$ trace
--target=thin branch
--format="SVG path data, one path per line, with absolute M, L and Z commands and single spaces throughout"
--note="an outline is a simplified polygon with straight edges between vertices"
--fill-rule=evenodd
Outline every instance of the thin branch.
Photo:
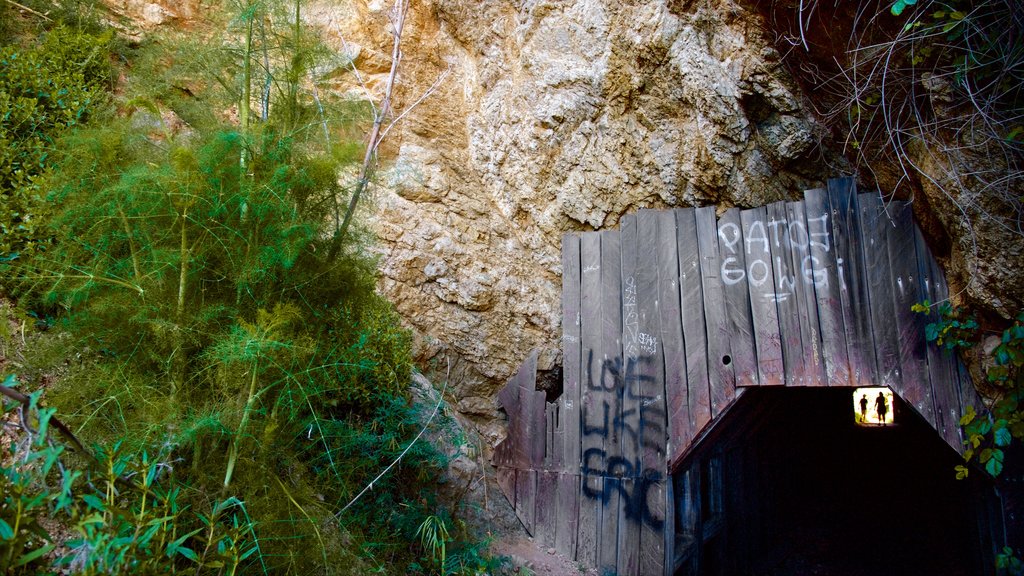
M 380 111 L 375 114 L 373 126 L 369 136 L 366 151 L 357 182 L 340 227 L 335 233 L 328 256 L 328 260 L 333 260 L 339 252 L 361 195 L 367 186 L 374 167 L 376 156 L 376 150 L 382 137 L 381 127 L 390 110 L 392 94 L 402 54 L 401 49 L 401 42 L 408 5 L 407 0 L 396 0 L 394 9 L 396 14 L 393 24 L 393 45 L 391 67 L 388 75 Z
M 20 10 L 27 12 L 45 20 L 52 23 L 52 19 L 45 14 L 39 12 L 12 0 L 4 0 L 9 4 L 15 7 Z
M 374 484 L 378 481 L 398 463 L 423 435 L 436 415 L 443 401 L 446 390 L 449 382 L 450 372 L 450 358 L 447 358 L 447 364 L 446 379 L 437 404 L 432 413 L 417 435 L 395 460 L 366 485 L 355 497 L 338 512 L 333 517 L 338 518 L 367 492 L 373 488 Z

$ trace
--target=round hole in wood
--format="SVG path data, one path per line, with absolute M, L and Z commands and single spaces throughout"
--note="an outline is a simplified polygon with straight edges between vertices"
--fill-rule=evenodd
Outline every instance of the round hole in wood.
M 724 355 L 722 359 L 722 363 L 727 366 L 731 364 L 732 360 L 730 355 Z

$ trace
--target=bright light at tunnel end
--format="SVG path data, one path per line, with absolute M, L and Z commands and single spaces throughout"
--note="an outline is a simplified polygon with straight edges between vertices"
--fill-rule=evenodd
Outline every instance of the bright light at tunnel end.
M 893 391 L 886 387 L 861 387 L 853 390 L 853 402 L 854 420 L 857 425 L 866 426 L 890 426 L 894 424 L 895 405 Z

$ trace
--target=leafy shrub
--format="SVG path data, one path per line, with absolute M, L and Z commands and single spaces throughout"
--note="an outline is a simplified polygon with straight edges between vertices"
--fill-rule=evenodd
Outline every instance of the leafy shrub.
M 1005 449 L 1011 445 L 1014 439 L 1024 439 L 1024 311 L 1002 333 L 998 343 L 992 350 L 986 372 L 988 384 L 996 396 L 989 412 L 985 414 L 977 414 L 970 406 L 959 422 L 967 437 L 964 458 L 967 463 L 976 460 L 991 476 L 1000 476 L 1004 467 Z M 945 303 L 937 306 L 937 320 L 926 325 L 926 337 L 949 350 L 973 347 L 980 338 L 977 321 Z M 926 301 L 913 307 L 916 312 L 927 313 L 932 305 Z M 961 465 L 956 468 L 958 478 L 967 477 L 969 470 L 967 466 Z
M 50 154 L 54 139 L 66 128 L 84 122 L 103 100 L 110 78 L 108 59 L 112 36 L 108 34 L 95 36 L 59 26 L 47 33 L 39 45 L 29 49 L 13 46 L 0 47 L 0 233 L 0 255 L 30 248 L 40 240 L 38 227 L 45 213 L 44 194 L 34 180 L 51 165 Z
M 55 409 L 39 406 L 40 391 L 29 396 L 28 406 L 5 401 L 3 415 L 18 410 L 22 425 L 0 469 L 0 571 L 43 569 L 49 564 L 67 567 L 80 574 L 156 574 L 187 568 L 201 574 L 233 574 L 243 562 L 260 552 L 244 503 L 233 497 L 215 503 L 209 515 L 198 514 L 178 503 L 181 489 L 170 475 L 171 466 L 166 460 L 166 452 L 151 459 L 147 453 L 130 454 L 119 443 L 110 450 L 97 450 L 93 466 L 84 473 L 66 466 L 68 458 L 63 446 L 51 438 L 49 425 Z M 42 524 L 43 516 L 56 519 L 75 533 L 76 537 L 61 543 Z M 8 378 L 4 385 L 11 386 L 14 378 Z

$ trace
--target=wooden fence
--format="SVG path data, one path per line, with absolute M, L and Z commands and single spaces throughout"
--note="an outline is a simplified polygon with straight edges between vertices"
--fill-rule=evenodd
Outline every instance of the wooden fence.
M 714 207 L 642 211 L 622 218 L 619 230 L 566 234 L 563 240 L 563 393 L 552 403 L 536 387 L 536 354 L 531 355 L 497 398 L 509 417 L 508 436 L 494 450 L 499 483 L 524 525 L 540 542 L 584 564 L 625 575 L 670 573 L 672 564 L 673 517 L 670 473 L 748 386 L 888 386 L 933 427 L 954 450 L 963 450 L 958 418 L 967 405 L 983 408 L 960 363 L 924 340 L 924 325 L 935 318 L 911 312 L 911 304 L 928 299 L 935 303 L 948 297 L 944 275 L 926 246 L 907 202 L 882 202 L 877 193 L 857 194 L 852 179 L 833 179 L 826 189 L 807 190 L 802 201 L 780 202 L 749 210 L 730 209 L 718 218 Z

